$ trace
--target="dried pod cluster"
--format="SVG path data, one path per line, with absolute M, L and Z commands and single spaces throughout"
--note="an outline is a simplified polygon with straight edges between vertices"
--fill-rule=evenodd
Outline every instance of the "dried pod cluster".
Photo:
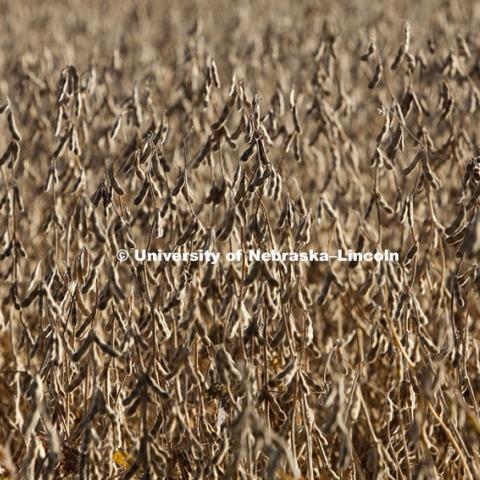
M 480 104 L 480 40 L 476 32 L 480 12 L 474 2 L 396 2 L 396 8 L 364 2 L 298 2 L 235 2 L 227 7 L 216 0 L 169 2 L 55 2 L 43 2 L 41 15 L 24 2 L 7 2 L 0 20 L 0 272 L 0 477 L 26 479 L 255 479 L 390 479 L 480 478 L 480 347 L 479 343 L 480 155 L 477 135 Z M 314 262 L 227 260 L 225 253 L 251 250 L 399 252 L 400 262 Z M 183 253 L 208 250 L 221 253 L 219 262 L 137 262 L 135 249 Z

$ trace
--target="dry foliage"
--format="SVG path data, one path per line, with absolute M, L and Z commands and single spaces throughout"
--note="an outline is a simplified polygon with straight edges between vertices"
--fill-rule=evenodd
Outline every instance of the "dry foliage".
M 364 2 L 227 2 L 70 2 L 43 1 L 41 9 L 26 2 L 1 2 L 0 170 L 0 473 L 5 478 L 180 479 L 223 478 L 388 479 L 479 478 L 480 421 L 477 398 L 480 394 L 478 226 L 480 187 L 480 160 L 477 137 L 480 103 L 480 40 L 475 27 L 480 15 L 476 2 L 395 2 L 395 7 Z M 280 262 L 160 263 L 118 262 L 116 253 L 119 248 L 175 251 L 318 250 L 399 251 L 402 261 L 395 263 L 306 263 Z

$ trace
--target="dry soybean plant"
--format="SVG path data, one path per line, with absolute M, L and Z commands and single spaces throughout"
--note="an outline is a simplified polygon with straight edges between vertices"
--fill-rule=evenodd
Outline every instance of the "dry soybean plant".
M 403 479 L 480 479 L 479 352 L 480 149 L 477 137 L 480 105 L 480 11 L 475 2 L 427 1 L 374 6 L 367 2 L 228 2 L 103 2 L 71 0 L 67 2 L 0 2 L 5 13 L 0 20 L 0 474 L 3 479 Z M 398 262 L 251 260 L 248 250 L 300 252 L 317 251 L 399 252 Z M 189 261 L 136 261 L 134 250 L 182 252 L 209 251 L 222 253 L 218 263 Z M 245 251 L 240 261 L 226 261 L 226 252 Z

